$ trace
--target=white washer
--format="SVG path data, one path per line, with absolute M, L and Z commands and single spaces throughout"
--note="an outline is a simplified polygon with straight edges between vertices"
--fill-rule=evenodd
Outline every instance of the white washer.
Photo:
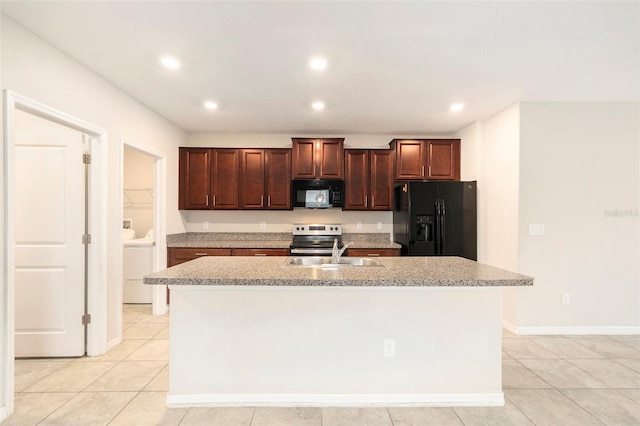
M 123 302 L 126 303 L 152 303 L 152 286 L 143 284 L 143 277 L 153 272 L 153 248 L 154 242 L 152 228 L 144 238 L 132 239 L 124 239 L 134 237 L 136 233 L 124 232 L 129 230 L 123 230 Z

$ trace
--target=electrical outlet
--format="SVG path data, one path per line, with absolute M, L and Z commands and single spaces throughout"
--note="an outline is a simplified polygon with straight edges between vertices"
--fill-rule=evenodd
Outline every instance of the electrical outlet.
M 395 357 L 396 349 L 395 343 L 395 339 L 384 339 L 384 343 L 383 341 L 384 346 L 383 353 L 384 357 L 391 357 L 391 358 Z
M 266 222 L 262 221 L 260 223 L 260 228 L 261 230 L 265 230 L 266 228 Z
M 567 305 L 570 304 L 570 294 L 568 293 L 563 293 L 562 296 L 562 303 L 563 305 Z
M 362 223 L 363 222 L 357 222 L 357 229 L 360 230 L 361 230 L 363 226 Z
M 382 229 L 383 227 L 382 222 L 380 221 L 378 222 L 377 223 L 377 229 Z
M 209 230 L 209 223 L 208 221 L 204 221 L 203 224 L 203 229 L 207 230 L 208 228 Z

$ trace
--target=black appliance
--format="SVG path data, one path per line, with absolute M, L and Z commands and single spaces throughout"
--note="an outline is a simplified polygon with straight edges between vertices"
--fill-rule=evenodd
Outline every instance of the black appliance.
M 344 182 L 341 180 L 303 180 L 297 179 L 292 181 L 292 207 L 315 208 L 329 208 L 336 207 L 341 208 L 343 205 L 343 194 Z
M 459 256 L 477 261 L 477 220 L 476 197 L 476 182 L 432 181 L 434 182 L 410 182 L 395 187 L 395 203 L 393 215 L 394 241 L 402 245 L 401 254 L 411 256 Z
M 338 240 L 338 248 L 343 248 L 342 237 L 342 229 L 340 224 L 294 224 L 292 233 L 293 237 L 293 241 L 290 245 L 290 254 L 298 256 L 331 256 L 334 242 L 334 238 Z

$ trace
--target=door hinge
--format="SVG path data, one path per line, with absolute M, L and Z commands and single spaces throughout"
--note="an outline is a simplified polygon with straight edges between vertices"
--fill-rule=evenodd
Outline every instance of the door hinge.
M 91 234 L 84 234 L 82 237 L 82 243 L 85 244 L 90 244 L 91 242 Z
M 85 314 L 83 315 L 82 316 L 82 325 L 86 325 L 91 323 L 91 315 L 89 314 Z
M 83 154 L 83 163 L 86 164 L 91 164 L 92 160 L 92 158 L 91 154 L 85 154 L 87 153 Z

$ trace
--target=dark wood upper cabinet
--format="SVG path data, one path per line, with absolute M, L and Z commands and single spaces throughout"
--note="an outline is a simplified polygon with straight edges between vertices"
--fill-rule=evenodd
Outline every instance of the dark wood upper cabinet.
M 345 191 L 344 210 L 365 210 L 368 208 L 369 186 L 369 151 L 361 149 L 347 149 L 344 154 L 345 156 Z
M 345 154 L 345 210 L 393 210 L 392 198 L 393 194 L 393 150 L 374 150 L 346 149 Z
M 211 150 L 202 148 L 179 148 L 179 210 L 198 209 L 209 209 L 211 189 Z
M 239 178 L 240 156 L 240 150 L 236 149 L 217 149 L 212 149 L 213 153 L 212 160 L 212 185 L 212 196 L 211 209 L 239 209 Z
M 265 152 L 265 164 L 266 170 L 265 174 L 267 199 L 265 208 L 269 209 L 291 209 L 291 149 L 267 149 Z
M 240 161 L 239 150 L 233 149 L 185 148 L 179 148 L 179 210 L 239 209 L 239 169 Z
M 393 160 L 394 158 L 392 150 L 370 150 L 370 191 L 371 197 L 370 210 L 393 210 L 393 184 L 394 180 L 393 173 Z
M 449 180 L 460 180 L 460 140 L 426 140 L 427 152 L 427 172 L 426 179 Z
M 460 180 L 460 139 L 423 139 L 413 140 L 395 139 L 390 142 L 391 148 L 395 150 L 395 180 Z
M 290 199 L 291 181 L 291 149 L 243 149 L 241 153 L 241 209 L 291 209 Z
M 292 152 L 292 177 L 295 179 L 343 179 L 343 151 L 344 138 L 327 138 L 321 139 L 299 138 L 292 138 L 293 147 Z
M 262 209 L 264 204 L 265 190 L 265 154 L 263 149 L 241 149 L 241 170 L 240 174 L 241 184 L 241 209 Z

